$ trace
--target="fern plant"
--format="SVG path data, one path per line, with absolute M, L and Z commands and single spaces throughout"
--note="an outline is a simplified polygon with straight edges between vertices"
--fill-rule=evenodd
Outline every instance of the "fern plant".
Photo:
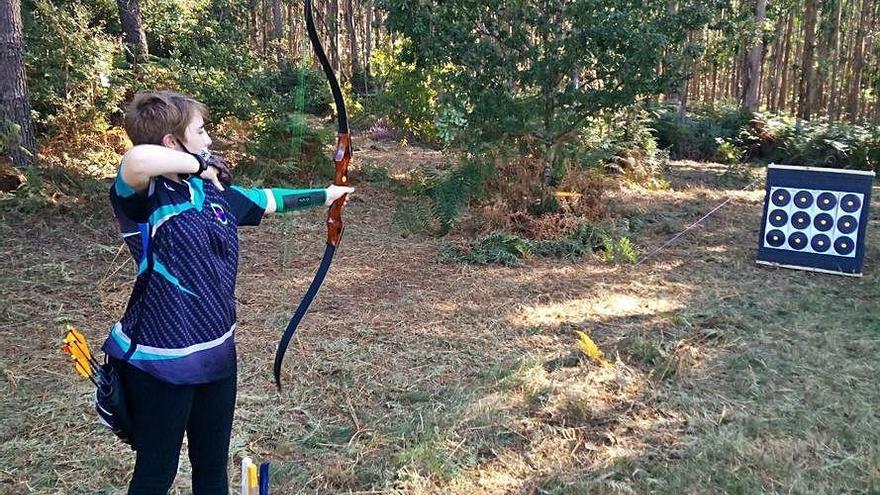
M 440 235 L 446 235 L 456 223 L 461 212 L 473 198 L 481 196 L 487 179 L 492 171 L 492 167 L 476 160 L 470 160 L 464 162 L 461 166 L 443 174 L 439 174 L 429 177 L 427 192 L 432 201 L 432 210 L 434 217 L 440 224 Z
M 520 265 L 523 260 L 532 256 L 563 258 L 578 258 L 597 251 L 602 251 L 602 258 L 609 263 L 618 260 L 634 263 L 637 258 L 636 251 L 628 237 L 616 237 L 611 229 L 584 224 L 568 237 L 560 239 L 532 241 L 515 235 L 496 232 L 476 241 L 465 247 L 458 247 L 448 243 L 440 249 L 439 259 L 443 262 L 482 264 L 498 264 L 510 266 Z

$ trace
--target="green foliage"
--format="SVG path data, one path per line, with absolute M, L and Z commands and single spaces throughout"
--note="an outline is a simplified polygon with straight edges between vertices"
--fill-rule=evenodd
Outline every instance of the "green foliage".
M 459 166 L 447 171 L 439 171 L 431 173 L 426 179 L 423 192 L 431 201 L 431 208 L 433 219 L 439 223 L 439 231 L 440 235 L 448 233 L 457 222 L 461 212 L 472 199 L 479 198 L 484 191 L 484 186 L 488 178 L 493 172 L 493 167 L 477 157 L 466 160 Z
M 640 103 L 617 111 L 604 112 L 598 117 L 590 119 L 578 142 L 568 146 L 567 150 L 582 167 L 601 170 L 608 164 L 614 164 L 628 172 L 634 172 L 629 175 L 649 187 L 663 183 L 658 174 L 667 164 L 669 156 L 667 152 L 659 149 L 654 134 L 652 114 Z
M 721 105 L 718 110 L 697 109 L 682 122 L 678 122 L 674 109 L 667 107 L 655 108 L 654 130 L 659 146 L 669 149 L 673 158 L 685 158 L 697 160 L 712 160 L 733 164 L 746 160 L 762 160 L 795 165 L 873 170 L 880 170 L 880 127 L 827 122 L 823 120 L 803 121 L 799 123 L 794 118 L 766 113 L 746 114 L 733 105 Z
M 446 145 L 454 143 L 464 132 L 467 126 L 467 118 L 462 110 L 452 106 L 445 106 L 440 109 L 436 124 L 438 138 Z
M 293 114 L 269 115 L 254 120 L 253 139 L 250 145 L 251 151 L 258 155 L 271 158 L 282 159 L 298 156 L 308 147 L 312 148 L 320 146 L 322 137 L 316 129 L 308 125 L 304 114 Z
M 737 189 L 741 189 L 752 183 L 755 179 L 752 173 L 752 169 L 750 165 L 746 163 L 731 163 L 724 172 L 713 181 L 716 186 L 733 188 Z
M 121 75 L 119 65 L 123 57 L 121 45 L 106 29 L 108 6 L 101 2 L 54 2 L 50 0 L 34 0 L 23 5 L 23 16 L 28 84 L 36 130 L 42 133 L 56 134 L 67 129 L 102 130 L 106 127 L 107 117 L 117 110 L 124 96 L 125 88 L 117 83 Z M 115 7 L 111 7 L 109 12 L 115 12 Z
M 716 142 L 718 143 L 714 156 L 715 160 L 721 163 L 732 164 L 740 163 L 742 160 L 745 152 L 735 144 L 732 140 L 723 138 L 716 138 Z
M 569 141 L 578 133 L 586 119 L 605 109 L 621 108 L 636 102 L 639 96 L 661 92 L 677 80 L 680 55 L 668 51 L 668 46 L 685 42 L 686 35 L 706 22 L 713 9 L 712 0 L 697 0 L 683 4 L 676 12 L 670 12 L 667 2 L 660 0 L 635 1 L 581 0 L 552 4 L 515 0 L 502 3 L 465 0 L 432 0 L 417 2 L 406 0 L 384 0 L 379 4 L 388 11 L 388 26 L 410 41 L 402 46 L 402 60 L 412 63 L 413 70 L 441 71 L 444 83 L 443 99 L 461 110 L 471 144 L 495 143 L 513 137 L 529 137 L 525 144 L 533 149 L 556 145 Z M 572 82 L 572 68 L 582 68 L 579 86 Z M 573 22 L 569 19 L 590 19 L 588 23 Z M 657 68 L 662 65 L 665 69 L 661 75 Z
M 256 54 L 249 49 L 246 33 L 240 30 L 234 21 L 237 16 L 246 15 L 246 7 L 239 2 L 216 2 L 214 9 L 219 8 L 220 4 L 228 4 L 230 15 L 218 18 L 205 8 L 196 14 L 195 22 L 183 25 L 184 31 L 176 36 L 173 44 L 168 47 L 169 57 L 163 60 L 176 76 L 176 81 L 181 90 L 192 95 L 207 105 L 215 116 L 235 115 L 240 118 L 246 118 L 257 109 L 259 103 L 253 93 L 255 81 L 261 71 L 268 70 L 262 66 Z
M 863 126 L 840 123 L 833 124 L 822 121 L 803 122 L 799 130 L 796 123 L 783 118 L 770 116 L 761 116 L 761 122 L 768 130 L 761 140 L 752 145 L 754 156 L 776 162 L 796 165 L 843 168 L 880 171 L 880 126 Z
M 441 247 L 439 254 L 440 261 L 448 263 L 453 262 L 483 265 L 496 264 L 507 266 L 517 266 L 522 264 L 522 260 L 531 256 L 533 251 L 530 241 L 514 235 L 503 233 L 493 233 L 483 238 L 478 240 L 466 249 L 459 248 L 450 244 L 446 244 Z
M 178 0 L 141 0 L 139 4 L 150 54 L 167 60 L 189 43 L 185 40 L 198 28 L 201 13 L 204 9 L 204 0 L 184 3 Z
M 721 142 L 732 143 L 741 128 L 748 124 L 750 115 L 740 110 L 738 106 L 731 104 L 718 105 L 717 110 L 709 110 L 688 114 L 683 121 L 679 121 L 675 107 L 663 106 L 653 109 L 655 117 L 652 125 L 658 146 L 669 150 L 671 157 L 675 159 L 710 160 L 714 158 Z
M 123 103 L 137 90 L 170 89 L 188 93 L 208 106 L 215 121 L 233 115 L 242 120 L 254 120 L 253 149 L 264 153 L 269 158 L 294 160 L 287 164 L 300 171 L 314 164 L 309 157 L 317 155 L 316 133 L 288 116 L 293 111 L 328 112 L 331 98 L 323 73 L 306 64 L 279 73 L 274 61 L 253 49 L 249 41 L 250 4 L 240 0 L 143 0 L 140 5 L 150 52 L 149 60 L 132 67 L 126 59 L 122 42 L 118 7 L 113 0 L 26 0 L 23 5 L 29 91 L 42 153 L 49 163 L 75 167 L 88 174 L 104 174 L 119 158 L 119 154 L 127 143 L 122 132 L 113 127 L 121 124 Z M 302 150 L 304 156 L 291 156 Z
M 609 236 L 607 241 L 602 243 L 605 247 L 605 256 L 606 261 L 623 261 L 632 264 L 637 261 L 637 254 L 635 248 L 628 237 L 622 237 L 615 239 Z
M 330 159 L 320 152 L 322 144 L 330 141 L 332 132 L 320 130 L 308 124 L 303 113 L 291 113 L 278 115 L 262 115 L 254 118 L 253 138 L 249 149 L 256 155 L 269 160 L 261 165 L 254 164 L 240 169 L 246 175 L 262 183 L 270 184 L 277 183 L 279 179 L 292 180 L 304 174 L 313 174 L 332 169 L 326 162 Z
M 538 217 L 550 213 L 559 212 L 560 206 L 559 200 L 554 195 L 545 194 L 540 197 L 537 201 L 530 204 L 528 210 L 531 215 Z
M 390 125 L 398 128 L 424 142 L 435 142 L 437 138 L 437 128 L 435 124 L 438 108 L 435 84 L 434 71 L 418 67 L 414 64 L 406 62 L 400 56 L 406 43 L 399 42 L 395 44 L 388 43 L 377 48 L 371 61 L 379 89 L 375 97 L 365 100 L 365 112 L 377 118 L 384 118 Z
M 314 114 L 325 114 L 330 110 L 332 98 L 325 74 L 321 71 L 309 65 L 300 65 L 295 67 L 291 65 L 286 71 L 270 70 L 265 70 L 255 74 L 248 87 L 248 93 L 259 102 L 260 107 L 274 113 L 295 112 L 304 112 Z
M 0 156 L 6 156 L 13 150 L 20 150 L 27 153 L 27 150 L 21 146 L 21 127 L 17 124 L 9 120 L 4 119 L 0 119 Z
M 523 260 L 532 256 L 560 258 L 579 258 L 595 252 L 600 252 L 603 260 L 607 262 L 622 261 L 634 263 L 637 257 L 635 249 L 628 237 L 616 233 L 614 229 L 607 227 L 600 227 L 590 224 L 583 224 L 574 232 L 565 238 L 548 240 L 530 240 L 511 234 L 495 232 L 464 246 L 457 246 L 447 243 L 440 247 L 439 260 L 446 263 L 464 263 L 481 265 L 496 264 L 511 266 L 521 265 Z

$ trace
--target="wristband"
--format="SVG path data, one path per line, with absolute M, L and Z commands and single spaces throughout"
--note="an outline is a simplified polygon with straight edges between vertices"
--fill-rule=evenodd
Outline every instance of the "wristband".
M 197 171 L 192 174 L 197 177 L 207 170 L 208 165 L 205 159 L 200 155 L 196 153 L 188 153 L 192 156 L 197 160 L 199 167 Z

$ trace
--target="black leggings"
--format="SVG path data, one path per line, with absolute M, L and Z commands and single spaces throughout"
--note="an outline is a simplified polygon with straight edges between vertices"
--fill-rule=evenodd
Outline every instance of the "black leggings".
M 175 385 L 161 381 L 129 364 L 122 367 L 124 386 L 131 415 L 136 461 L 133 477 L 129 486 L 128 495 L 167 495 L 177 471 L 184 431 L 187 435 L 189 456 L 192 466 L 192 487 L 194 495 L 228 495 L 228 476 L 227 471 L 229 446 L 236 394 L 236 375 L 211 383 L 200 385 Z

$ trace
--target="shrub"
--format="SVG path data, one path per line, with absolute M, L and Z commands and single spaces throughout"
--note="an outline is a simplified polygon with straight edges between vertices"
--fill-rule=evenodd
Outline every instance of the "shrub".
M 23 10 L 28 84 L 36 131 L 41 134 L 56 134 L 64 132 L 86 133 L 103 131 L 107 124 L 107 116 L 117 111 L 127 88 L 119 83 L 121 72 L 118 65 L 123 58 L 121 46 L 105 29 L 106 22 L 101 13 L 106 11 L 96 2 L 57 4 L 48 0 L 34 0 L 30 7 Z
M 380 46 L 374 53 L 372 61 L 379 89 L 376 96 L 364 100 L 365 112 L 377 118 L 383 118 L 388 126 L 395 127 L 424 142 L 437 143 L 438 137 L 435 123 L 438 114 L 437 93 L 430 71 L 418 68 L 413 64 L 404 62 L 400 59 L 403 42 Z
M 448 263 L 497 264 L 508 266 L 517 266 L 522 264 L 523 260 L 533 256 L 561 258 L 578 258 L 598 251 L 606 262 L 623 261 L 633 264 L 636 260 L 636 251 L 628 237 L 611 227 L 600 227 L 586 222 L 568 236 L 555 239 L 534 241 L 504 232 L 494 232 L 466 245 L 445 244 L 440 248 L 439 257 L 440 261 Z
M 671 158 L 678 159 L 707 160 L 714 159 L 720 142 L 731 142 L 749 121 L 749 115 L 732 105 L 719 105 L 717 110 L 708 110 L 701 113 L 689 113 L 683 121 L 679 121 L 676 109 L 671 106 L 661 106 L 653 109 L 654 119 L 652 124 L 658 146 L 669 150 Z

